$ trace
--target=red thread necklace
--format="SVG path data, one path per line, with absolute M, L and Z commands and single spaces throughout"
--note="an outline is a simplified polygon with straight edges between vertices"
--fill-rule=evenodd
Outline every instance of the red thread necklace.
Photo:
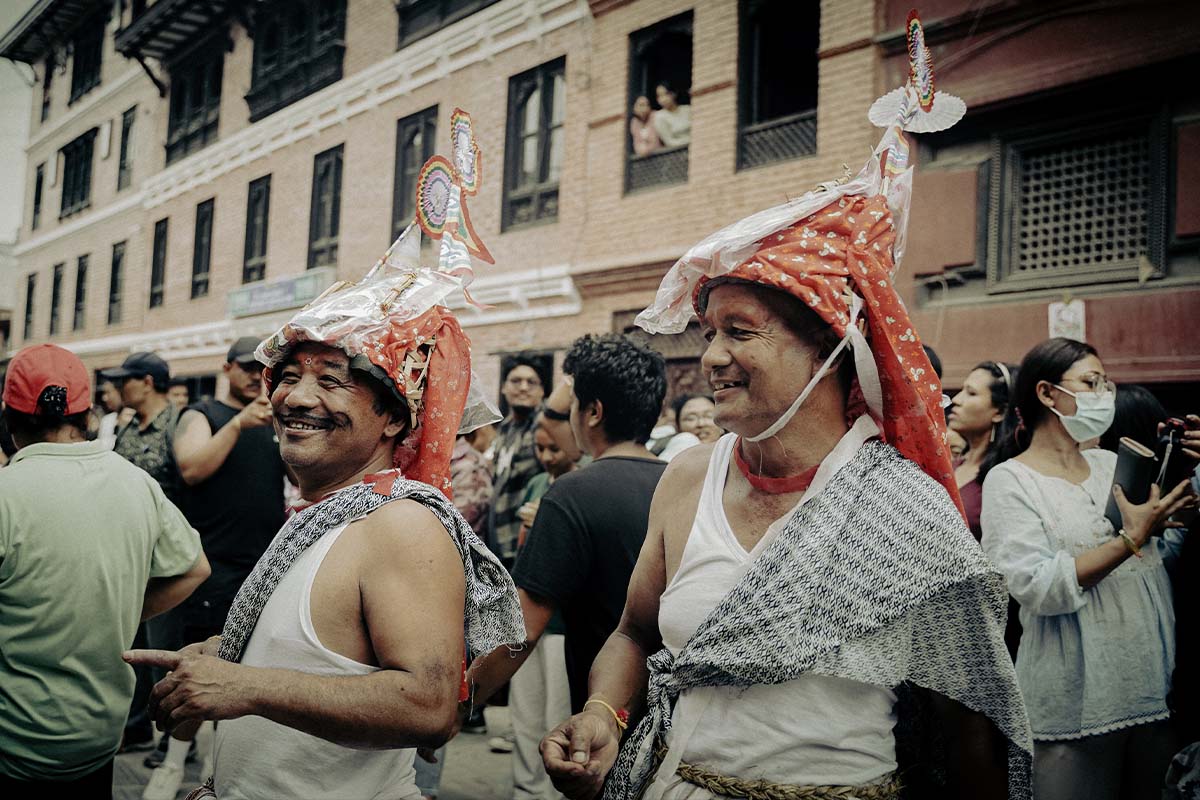
M 796 475 L 779 478 L 764 476 L 753 473 L 750 466 L 744 459 L 741 449 L 741 439 L 735 445 L 735 462 L 740 472 L 755 489 L 771 494 L 783 494 L 804 491 L 812 484 L 820 465 L 813 466 Z

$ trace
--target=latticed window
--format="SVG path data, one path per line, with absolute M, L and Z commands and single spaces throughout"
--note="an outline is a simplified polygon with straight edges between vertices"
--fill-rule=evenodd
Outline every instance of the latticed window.
M 167 250 L 168 218 L 164 218 L 155 223 L 152 253 L 152 264 L 149 294 L 149 308 L 160 307 L 164 301 L 164 291 Z
M 343 146 L 339 145 L 317 155 L 314 160 L 308 263 L 308 268 L 336 265 L 337 261 L 340 208 L 340 190 L 342 170 Z
M 90 193 L 92 173 L 93 148 L 98 129 L 93 128 L 62 148 L 63 166 L 60 217 L 65 217 L 87 208 L 90 204 Z
M 1045 137 L 1009 143 L 998 160 L 1003 166 L 1003 192 L 995 219 L 1000 225 L 1000 245 L 992 282 L 998 290 L 1038 286 L 1070 285 L 1099 280 L 1118 280 L 1136 276 L 1144 262 L 1161 265 L 1163 242 L 1152 154 L 1156 148 L 1151 130 L 1148 126 L 1101 131 L 1085 128 L 1073 137 Z
M 106 21 L 104 15 L 97 15 L 81 26 L 72 43 L 73 50 L 70 103 L 74 102 L 100 83 L 102 54 Z
M 276 0 L 260 4 L 255 12 L 252 86 L 246 97 L 252 123 L 340 79 L 342 75 L 346 0 Z
M 397 131 L 392 229 L 393 242 L 413 219 L 415 214 L 415 197 L 417 176 L 424 163 L 434 154 L 438 110 L 436 106 L 397 121 Z
M 688 178 L 688 164 L 691 129 L 690 91 L 693 53 L 692 33 L 693 15 L 687 12 L 630 34 L 629 120 L 627 124 L 626 191 L 631 192 L 663 185 L 685 183 Z M 633 140 L 635 136 L 642 138 L 640 145 Z
M 62 288 L 63 276 L 65 265 L 60 263 L 53 267 L 51 292 L 50 318 L 49 323 L 49 335 L 52 336 L 59 332 Z
M 540 221 L 554 221 L 558 214 L 559 178 L 563 162 L 565 146 L 563 124 L 565 116 L 565 58 L 560 58 L 509 79 L 509 106 L 505 164 L 506 168 L 502 227 L 506 229 Z
M 23 340 L 28 341 L 33 336 L 34 307 L 36 296 L 36 281 L 37 277 L 36 273 L 29 273 L 27 277 L 23 331 Z
M 265 276 L 271 176 L 267 175 L 250 183 L 248 192 L 247 215 L 247 224 L 245 238 L 243 274 L 242 279 L 244 283 L 262 280 Z
M 120 322 L 122 313 L 123 265 L 126 243 L 121 241 L 112 246 L 110 281 L 108 303 L 107 322 L 111 325 Z
M 741 0 L 739 11 L 739 107 L 738 166 L 742 169 L 816 153 L 816 122 L 820 3 L 795 0 Z
M 191 289 L 191 298 L 206 296 L 209 292 L 209 286 L 214 206 L 214 199 L 210 199 L 198 204 L 196 211 Z
M 399 23 L 398 50 L 474 13 L 496 2 L 498 0 L 395 0 Z
M 89 261 L 89 255 L 78 256 L 75 289 L 73 323 L 73 330 L 81 330 L 85 327 L 86 315 L 87 281 Z
M 171 90 L 166 158 L 168 164 L 202 148 L 217 139 L 224 53 L 216 44 L 207 46 L 201 53 L 174 67 L 171 73 Z

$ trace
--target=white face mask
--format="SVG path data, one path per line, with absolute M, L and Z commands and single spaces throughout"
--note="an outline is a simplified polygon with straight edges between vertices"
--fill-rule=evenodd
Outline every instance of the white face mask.
M 1059 417 L 1068 434 L 1077 442 L 1084 442 L 1100 436 L 1108 430 L 1112 423 L 1115 415 L 1115 393 L 1110 390 L 1099 392 L 1073 392 L 1056 384 L 1052 385 L 1076 399 L 1076 412 L 1071 416 L 1064 415 L 1052 406 L 1050 410 Z

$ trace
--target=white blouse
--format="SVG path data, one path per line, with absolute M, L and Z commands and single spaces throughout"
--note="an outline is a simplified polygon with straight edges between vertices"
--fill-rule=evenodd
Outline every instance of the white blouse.
M 1116 465 L 1115 453 L 1094 448 L 1083 453 L 1091 471 L 1082 485 L 1042 474 L 1012 459 L 990 470 L 984 483 L 981 519 L 983 549 L 1007 579 L 1009 591 L 1019 604 L 1023 631 L 1015 667 L 1036 741 L 1075 739 L 1169 717 L 1166 702 L 1175 650 L 1174 619 L 1170 582 L 1164 561 L 1176 557 L 1183 535 L 1175 530 L 1151 539 L 1142 549 L 1143 558 L 1130 557 L 1090 589 L 1082 589 L 1076 577 L 1075 557 L 1112 539 L 1115 533 L 1104 514 Z

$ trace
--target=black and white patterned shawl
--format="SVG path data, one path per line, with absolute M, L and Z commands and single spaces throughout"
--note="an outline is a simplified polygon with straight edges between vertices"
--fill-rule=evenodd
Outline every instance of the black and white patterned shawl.
M 224 627 L 219 655 L 228 661 L 239 662 L 264 606 L 292 564 L 308 547 L 330 531 L 365 516 L 391 501 L 406 499 L 419 502 L 435 514 L 453 540 L 463 562 L 465 579 L 465 636 L 474 652 L 487 653 L 499 646 L 525 641 L 525 629 L 515 586 L 509 574 L 486 548 L 451 502 L 442 494 L 426 484 L 397 477 L 388 495 L 380 494 L 368 483 L 359 483 L 345 488 L 293 515 L 276 536 L 235 597 Z
M 666 648 L 647 659 L 650 674 L 647 715 L 626 741 L 605 786 L 604 800 L 633 800 L 653 778 L 652 742 L 670 728 L 672 709 L 681 692 L 698 687 L 779 684 L 812 672 L 895 688 L 900 696 L 910 687 L 935 691 L 987 716 L 1008 740 L 1009 797 L 1030 798 L 1032 740 L 1026 713 L 1003 637 L 1007 605 L 1006 585 L 978 547 L 944 489 L 888 445 L 871 440 L 835 473 L 819 496 L 802 506 L 704 621 L 675 659 Z M 905 707 L 898 702 L 897 750 L 902 751 Z M 934 788 L 944 772 L 936 763 L 923 763 Z M 926 751 L 930 732 L 913 732 Z M 936 761 L 941 755 L 924 752 L 918 758 Z

